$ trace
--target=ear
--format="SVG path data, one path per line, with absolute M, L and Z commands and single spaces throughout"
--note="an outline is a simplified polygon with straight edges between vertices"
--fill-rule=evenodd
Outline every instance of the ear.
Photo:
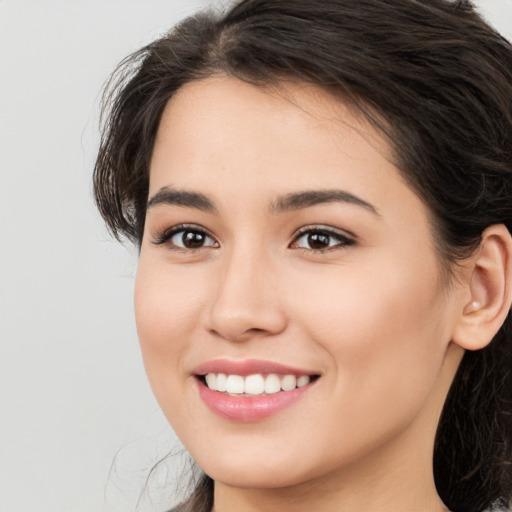
M 493 225 L 484 231 L 481 244 L 475 255 L 470 260 L 470 266 L 467 273 L 466 289 L 459 319 L 453 331 L 452 341 L 463 348 L 469 350 L 478 350 L 488 345 L 499 330 L 509 313 L 512 301 L 512 238 L 505 225 Z

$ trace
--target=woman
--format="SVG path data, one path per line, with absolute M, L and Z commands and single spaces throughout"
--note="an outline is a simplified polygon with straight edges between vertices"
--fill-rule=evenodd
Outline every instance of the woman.
M 164 413 L 205 476 L 179 511 L 281 510 L 474 511 L 509 505 L 512 492 L 512 401 L 510 311 L 512 296 L 512 47 L 481 19 L 469 3 L 440 0 L 244 0 L 222 15 L 200 14 L 186 20 L 167 35 L 130 57 L 115 75 L 106 101 L 107 119 L 95 171 L 95 190 L 98 207 L 115 236 L 132 239 L 141 247 L 135 295 L 137 325 L 147 374 Z

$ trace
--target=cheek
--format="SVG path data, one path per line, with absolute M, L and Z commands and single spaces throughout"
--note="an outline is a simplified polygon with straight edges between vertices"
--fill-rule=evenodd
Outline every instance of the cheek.
M 138 267 L 135 288 L 135 312 L 137 324 L 142 344 L 154 345 L 154 349 L 165 350 L 170 348 L 174 345 L 179 345 L 179 341 L 184 339 L 179 334 L 187 331 L 197 325 L 197 318 L 196 314 L 203 306 L 207 294 L 206 285 L 209 279 L 202 279 L 201 272 L 191 267 L 187 268 L 181 267 L 178 272 L 173 265 L 166 263 L 163 258 L 152 258 L 141 255 Z
M 353 410 L 356 417 L 369 419 L 378 410 L 390 420 L 408 411 L 412 415 L 434 386 L 442 366 L 445 348 L 449 339 L 449 325 L 442 316 L 446 297 L 437 285 L 437 269 L 435 262 L 428 267 L 417 268 L 415 264 L 401 267 L 392 261 L 386 263 L 381 256 L 378 265 L 364 265 L 361 272 L 355 267 L 340 268 L 338 278 L 329 277 L 302 280 L 300 288 L 295 290 L 295 297 L 302 297 L 297 303 L 297 318 L 301 318 L 302 328 L 323 350 L 331 361 L 333 379 L 332 388 L 333 398 L 340 403 L 339 411 Z
M 203 306 L 207 292 L 201 286 L 201 281 L 196 279 L 187 271 L 174 272 L 165 262 L 155 261 L 141 255 L 136 278 L 134 300 L 137 329 L 146 372 L 154 392 L 161 405 L 165 408 L 165 403 L 175 398 L 167 392 L 171 389 L 177 389 L 186 374 L 183 364 L 193 331 L 199 328 L 199 312 Z

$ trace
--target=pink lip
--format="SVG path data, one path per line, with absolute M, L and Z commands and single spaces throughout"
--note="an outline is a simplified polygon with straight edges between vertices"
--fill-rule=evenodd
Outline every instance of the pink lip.
M 270 361 L 251 359 L 239 361 L 228 359 L 216 359 L 204 363 L 199 366 L 192 372 L 197 375 L 204 375 L 208 373 L 218 373 L 231 374 L 243 376 L 254 374 L 267 374 L 294 375 L 298 376 L 305 375 L 313 375 L 315 372 L 295 368 Z
M 200 397 L 207 406 L 216 414 L 231 421 L 248 422 L 258 421 L 273 415 L 290 406 L 301 398 L 317 381 L 312 381 L 307 385 L 290 391 L 258 396 L 231 396 L 221 392 L 211 390 L 197 377 L 196 383 Z M 261 374 L 266 375 L 271 374 L 300 376 L 305 375 L 318 375 L 317 373 L 266 360 L 250 359 L 240 361 L 229 359 L 216 359 L 204 363 L 198 366 L 193 373 L 198 377 L 211 373 L 220 373 L 247 376 L 253 374 Z
M 204 403 L 216 414 L 228 420 L 242 422 L 253 422 L 261 420 L 277 413 L 297 402 L 314 385 L 316 380 L 307 385 L 290 391 L 252 397 L 232 396 L 216 391 L 211 390 L 197 378 L 197 385 L 199 394 Z

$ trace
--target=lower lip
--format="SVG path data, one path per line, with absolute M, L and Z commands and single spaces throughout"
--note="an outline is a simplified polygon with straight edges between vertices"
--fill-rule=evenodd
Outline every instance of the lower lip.
M 314 382 L 302 387 L 289 391 L 250 397 L 231 396 L 217 391 L 212 391 L 198 380 L 197 383 L 200 397 L 211 410 L 218 415 L 228 420 L 242 422 L 253 422 L 261 420 L 274 415 L 298 401 L 310 388 Z

